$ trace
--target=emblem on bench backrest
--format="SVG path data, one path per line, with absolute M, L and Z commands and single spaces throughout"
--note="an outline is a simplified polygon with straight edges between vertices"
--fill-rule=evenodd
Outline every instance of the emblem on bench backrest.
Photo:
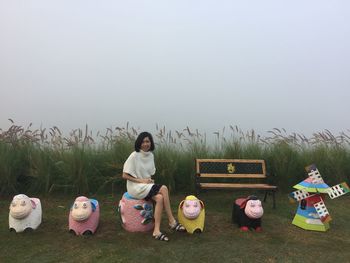
M 227 169 L 228 173 L 234 173 L 235 171 L 235 166 L 231 163 L 230 162 L 227 166 Z

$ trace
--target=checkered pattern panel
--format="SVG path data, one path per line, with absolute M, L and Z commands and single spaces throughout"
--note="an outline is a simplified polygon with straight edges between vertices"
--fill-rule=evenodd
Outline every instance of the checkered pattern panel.
M 345 194 L 349 192 L 349 188 L 346 183 L 342 183 L 334 186 L 329 189 L 328 194 L 332 200 L 333 199 L 336 198 Z
M 225 162 L 200 162 L 199 165 L 199 173 L 216 174 L 263 174 L 263 168 L 262 163 L 245 163 Z
M 310 196 L 311 195 L 307 192 L 303 190 L 299 190 L 292 192 L 290 195 L 291 198 L 297 201 L 299 201 L 306 198 Z
M 324 181 L 321 176 L 317 168 L 315 170 L 311 170 L 308 174 L 308 175 L 311 179 L 313 184 L 320 184 L 324 183 Z
M 316 203 L 315 202 L 314 206 L 317 212 L 321 219 L 322 222 L 328 215 L 329 217 L 329 213 L 323 201 L 321 201 Z

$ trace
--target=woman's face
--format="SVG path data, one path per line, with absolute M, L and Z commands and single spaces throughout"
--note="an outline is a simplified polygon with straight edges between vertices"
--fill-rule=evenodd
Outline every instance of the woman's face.
M 151 147 L 151 142 L 149 138 L 147 137 L 145 137 L 142 142 L 141 146 L 141 150 L 145 152 L 149 151 Z

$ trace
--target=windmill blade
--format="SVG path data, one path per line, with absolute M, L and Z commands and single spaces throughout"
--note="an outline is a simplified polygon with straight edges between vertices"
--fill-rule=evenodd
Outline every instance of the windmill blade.
M 350 192 L 349 186 L 345 183 L 347 182 L 343 182 L 343 183 L 336 185 L 330 188 L 329 187 L 328 194 L 332 200 L 333 199 L 334 199 L 345 194 Z
M 308 173 L 309 178 L 311 178 L 313 184 L 323 184 L 324 182 L 324 181 L 321 175 L 315 165 L 311 165 L 307 167 L 306 168 L 306 169 Z
M 303 190 L 299 190 L 295 191 L 289 194 L 289 198 L 296 201 L 301 201 L 301 200 L 306 198 L 310 196 L 310 195 L 307 191 Z
M 318 215 L 319 215 L 321 221 L 325 223 L 330 221 L 332 220 L 326 207 L 323 201 L 320 201 L 316 203 L 315 202 L 314 206 Z

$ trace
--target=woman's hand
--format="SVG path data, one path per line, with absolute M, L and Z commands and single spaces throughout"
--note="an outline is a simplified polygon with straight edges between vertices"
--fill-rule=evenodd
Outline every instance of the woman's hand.
M 139 183 L 149 184 L 154 183 L 154 180 L 150 178 L 140 179 L 142 178 L 136 178 L 124 172 L 123 171 L 122 177 L 123 179 L 128 180 L 132 182 Z
M 154 183 L 154 180 L 150 178 L 145 178 L 147 179 L 140 179 L 141 184 L 142 183 L 149 184 Z

